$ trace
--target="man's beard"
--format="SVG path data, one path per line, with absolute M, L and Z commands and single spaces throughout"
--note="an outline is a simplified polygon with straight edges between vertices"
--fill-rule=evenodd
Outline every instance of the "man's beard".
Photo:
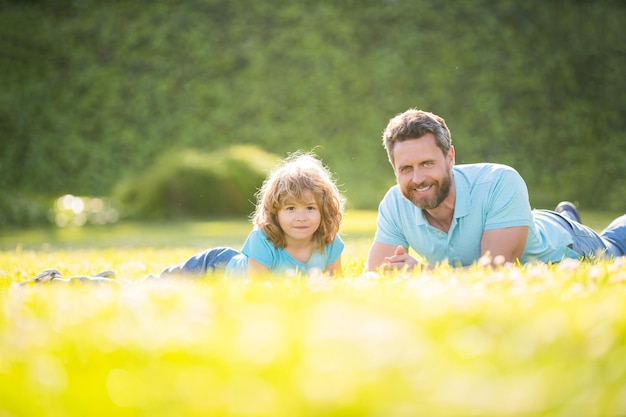
M 442 181 L 428 184 L 422 184 L 418 186 L 414 183 L 409 184 L 406 190 L 402 190 L 403 195 L 417 207 L 423 210 L 433 209 L 440 205 L 447 197 L 449 194 L 451 186 L 451 175 L 449 174 L 441 180 Z M 421 196 L 421 197 L 411 193 L 411 191 L 417 188 L 423 187 L 425 185 L 431 185 L 435 187 L 436 193 L 432 196 Z

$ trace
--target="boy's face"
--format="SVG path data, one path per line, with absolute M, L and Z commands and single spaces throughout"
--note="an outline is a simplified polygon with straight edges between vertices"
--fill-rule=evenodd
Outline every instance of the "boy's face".
M 303 199 L 298 201 L 294 200 L 286 201 L 284 206 L 278 211 L 278 222 L 285 235 L 286 243 L 287 248 L 291 244 L 311 241 L 321 222 L 321 213 L 313 194 L 309 190 L 303 195 Z

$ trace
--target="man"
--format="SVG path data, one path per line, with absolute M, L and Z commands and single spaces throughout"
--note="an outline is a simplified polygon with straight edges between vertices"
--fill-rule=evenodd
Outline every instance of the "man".
M 562 202 L 555 211 L 531 210 L 526 184 L 515 170 L 505 165 L 485 163 L 455 166 L 455 153 L 449 130 L 443 118 L 428 112 L 411 109 L 391 119 L 383 135 L 383 142 L 398 183 L 388 190 L 379 207 L 376 235 L 366 263 L 366 270 L 404 268 L 411 269 L 419 262 L 408 254 L 409 246 L 427 263 L 432 265 L 446 261 L 455 266 L 466 266 L 487 255 L 498 262 L 557 262 L 565 258 L 601 256 L 623 256 L 626 252 L 626 214 L 615 220 L 600 235 L 580 223 L 580 218 L 574 204 Z

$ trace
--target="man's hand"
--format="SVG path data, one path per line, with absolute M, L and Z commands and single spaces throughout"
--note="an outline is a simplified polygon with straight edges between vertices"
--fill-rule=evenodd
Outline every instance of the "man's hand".
M 366 264 L 365 271 L 375 271 L 381 268 L 386 270 L 401 269 L 406 269 L 411 270 L 419 262 L 407 254 L 407 249 L 401 246 L 388 245 L 378 242 L 374 242 L 371 248 Z
M 382 266 L 385 270 L 394 269 L 401 269 L 412 270 L 417 263 L 417 261 L 409 255 L 404 247 L 398 246 L 395 250 L 392 256 L 385 257 L 385 261 Z

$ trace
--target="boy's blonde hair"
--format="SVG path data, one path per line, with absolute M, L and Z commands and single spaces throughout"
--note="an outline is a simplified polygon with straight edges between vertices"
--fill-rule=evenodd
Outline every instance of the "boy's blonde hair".
M 282 248 L 286 245 L 284 231 L 279 227 L 278 216 L 279 210 L 285 206 L 286 202 L 293 200 L 302 201 L 307 190 L 312 193 L 320 211 L 321 217 L 320 225 L 313 236 L 315 247 L 321 251 L 324 247 L 332 242 L 338 232 L 342 219 L 344 200 L 337 187 L 329 170 L 311 153 L 304 153 L 298 152 L 290 155 L 270 173 L 257 193 L 257 202 L 255 211 L 252 217 L 253 224 L 263 231 L 276 248 Z

